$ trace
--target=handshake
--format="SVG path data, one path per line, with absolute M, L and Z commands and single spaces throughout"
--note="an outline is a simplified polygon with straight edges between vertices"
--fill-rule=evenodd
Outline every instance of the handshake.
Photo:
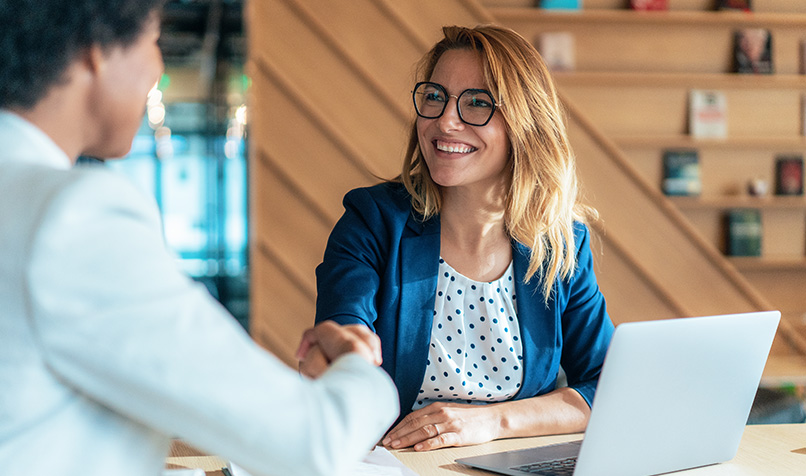
M 299 369 L 301 374 L 311 378 L 316 378 L 323 374 L 332 362 L 344 354 L 353 353 L 357 354 L 373 365 L 379 366 L 382 362 L 380 338 L 368 328 L 362 324 L 340 325 L 332 321 L 325 321 L 305 331 L 298 349 L 295 355 L 300 362 Z

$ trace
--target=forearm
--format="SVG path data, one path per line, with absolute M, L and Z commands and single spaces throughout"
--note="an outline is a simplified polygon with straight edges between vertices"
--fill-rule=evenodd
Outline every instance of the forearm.
M 584 432 L 591 412 L 587 403 L 577 391 L 571 388 L 565 387 L 541 396 L 520 400 L 504 402 L 494 405 L 494 410 L 499 414 L 500 428 L 499 438 L 526 437 L 533 436 Z
M 383 440 L 383 444 L 395 449 L 413 446 L 415 451 L 425 451 L 450 446 L 459 446 L 482 443 L 497 439 L 580 432 L 585 430 L 590 412 L 587 403 L 575 389 L 563 388 L 542 396 L 521 400 L 483 405 L 461 404 L 450 402 L 437 402 L 408 414 Z

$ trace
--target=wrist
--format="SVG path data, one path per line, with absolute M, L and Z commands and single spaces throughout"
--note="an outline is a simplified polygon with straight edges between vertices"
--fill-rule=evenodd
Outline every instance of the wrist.
M 516 424 L 511 414 L 507 409 L 511 406 L 509 402 L 502 402 L 500 403 L 492 404 L 491 409 L 494 413 L 496 433 L 495 439 L 509 438 L 514 436 L 516 431 L 513 426 Z

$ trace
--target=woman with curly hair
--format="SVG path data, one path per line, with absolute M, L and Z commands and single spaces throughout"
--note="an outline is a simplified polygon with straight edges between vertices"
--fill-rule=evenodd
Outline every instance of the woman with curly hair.
M 305 379 L 253 342 L 240 325 L 200 285 L 181 273 L 165 245 L 158 209 L 125 179 L 103 168 L 72 168 L 80 154 L 105 159 L 126 156 L 143 118 L 147 96 L 162 74 L 163 62 L 159 44 L 162 0 L 0 0 L 0 310 L 0 466 L 4 474 L 32 476 L 154 476 L 163 470 L 173 437 L 227 459 L 257 475 L 332 475 L 350 469 L 382 435 L 397 414 L 395 385 L 380 368 L 378 338 L 364 326 L 340 326 L 330 321 L 305 332 L 305 344 L 330 361 L 316 380 Z

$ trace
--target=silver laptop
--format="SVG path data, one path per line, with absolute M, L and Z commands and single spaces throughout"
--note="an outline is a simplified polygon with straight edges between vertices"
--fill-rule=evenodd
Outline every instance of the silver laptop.
M 780 311 L 771 311 L 707 317 L 687 318 L 621 324 L 616 329 L 605 359 L 584 439 L 561 444 L 459 459 L 458 463 L 507 475 L 647 476 L 718 463 L 732 459 L 736 454 L 780 318 Z

